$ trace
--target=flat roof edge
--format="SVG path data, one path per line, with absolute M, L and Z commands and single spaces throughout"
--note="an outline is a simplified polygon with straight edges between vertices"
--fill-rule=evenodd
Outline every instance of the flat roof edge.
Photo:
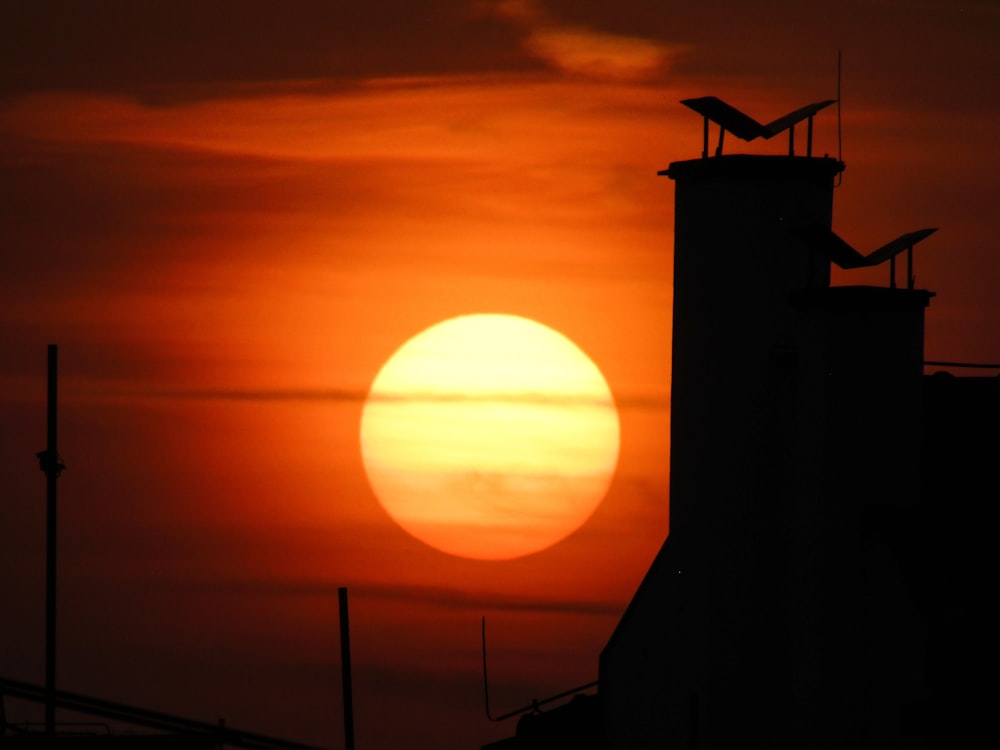
M 657 172 L 661 176 L 667 176 L 675 180 L 689 178 L 720 178 L 787 179 L 831 179 L 845 169 L 845 163 L 829 156 L 817 157 L 805 156 L 732 154 L 719 156 L 679 161 L 671 163 L 668 168 Z

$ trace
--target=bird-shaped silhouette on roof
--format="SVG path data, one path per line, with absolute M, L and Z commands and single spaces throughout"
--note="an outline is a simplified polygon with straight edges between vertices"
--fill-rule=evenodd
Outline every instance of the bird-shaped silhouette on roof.
M 890 286 L 895 288 L 895 259 L 902 251 L 907 250 L 907 288 L 914 288 L 914 279 L 912 273 L 912 250 L 914 245 L 936 232 L 938 228 L 927 228 L 905 233 L 866 255 L 861 253 L 837 235 L 829 228 L 820 224 L 814 224 L 795 229 L 792 233 L 807 245 L 844 269 L 878 266 L 886 261 L 890 261 Z
M 769 139 L 785 131 L 789 131 L 789 153 L 794 156 L 794 126 L 803 120 L 808 120 L 809 132 L 807 155 L 811 155 L 812 129 L 812 118 L 819 111 L 838 101 L 834 99 L 812 103 L 787 114 L 767 124 L 762 124 L 733 106 L 714 96 L 685 99 L 680 102 L 705 117 L 705 147 L 703 155 L 707 157 L 708 147 L 708 121 L 715 122 L 720 128 L 719 141 L 715 155 L 721 156 L 725 131 L 730 132 L 744 141 L 751 141 L 759 137 Z

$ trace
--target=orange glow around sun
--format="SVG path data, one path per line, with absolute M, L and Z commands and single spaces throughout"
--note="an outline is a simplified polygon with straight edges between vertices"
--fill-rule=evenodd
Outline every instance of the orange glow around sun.
M 584 524 L 604 498 L 617 464 L 619 445 L 619 417 L 610 389 L 597 367 L 574 343 L 554 330 L 528 319 L 511 315 L 479 314 L 449 319 L 419 333 L 399 348 L 382 368 L 371 387 L 362 415 L 361 450 L 369 480 L 383 508 L 407 533 L 445 553 L 477 559 L 510 559 L 538 552 L 563 539 Z

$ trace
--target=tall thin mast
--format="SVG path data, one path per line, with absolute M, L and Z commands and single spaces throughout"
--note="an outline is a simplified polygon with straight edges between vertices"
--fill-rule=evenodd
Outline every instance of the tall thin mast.
M 64 467 L 57 452 L 57 396 L 58 358 L 57 345 L 49 344 L 48 349 L 47 417 L 47 445 L 45 450 L 37 454 L 41 470 L 46 474 L 47 492 L 46 558 L 46 632 L 45 655 L 45 732 L 50 735 L 55 733 L 56 618 L 57 508 L 57 480 Z
M 353 694 L 351 670 L 348 601 L 348 590 L 342 586 L 338 590 L 341 645 L 341 657 L 343 692 L 343 702 L 345 745 L 346 750 L 354 750 L 354 733 Z

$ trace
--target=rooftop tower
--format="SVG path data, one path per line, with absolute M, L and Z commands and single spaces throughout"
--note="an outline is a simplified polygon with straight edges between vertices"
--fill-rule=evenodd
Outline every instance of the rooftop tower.
M 675 162 L 659 173 L 675 182 L 675 222 L 669 536 L 600 658 L 600 692 L 609 747 L 693 749 L 901 746 L 900 710 L 921 696 L 920 671 L 905 668 L 919 659 L 922 643 L 918 619 L 908 617 L 905 588 L 885 549 L 866 532 L 868 516 L 919 502 L 919 432 L 923 377 L 923 315 L 933 293 L 913 288 L 913 246 L 936 230 L 910 232 L 865 255 L 832 232 L 834 185 L 845 164 L 837 159 L 812 155 L 812 121 L 831 101 L 816 102 L 764 126 L 713 96 L 681 102 L 703 116 L 704 146 L 701 158 Z M 830 286 L 832 263 L 845 269 L 888 264 L 889 286 Z M 788 155 L 723 154 L 726 132 L 745 141 L 788 135 Z M 807 127 L 805 155 L 795 154 L 795 129 Z M 906 283 L 896 284 L 896 258 L 906 251 Z M 718 146 L 710 153 L 712 123 L 718 128 Z

